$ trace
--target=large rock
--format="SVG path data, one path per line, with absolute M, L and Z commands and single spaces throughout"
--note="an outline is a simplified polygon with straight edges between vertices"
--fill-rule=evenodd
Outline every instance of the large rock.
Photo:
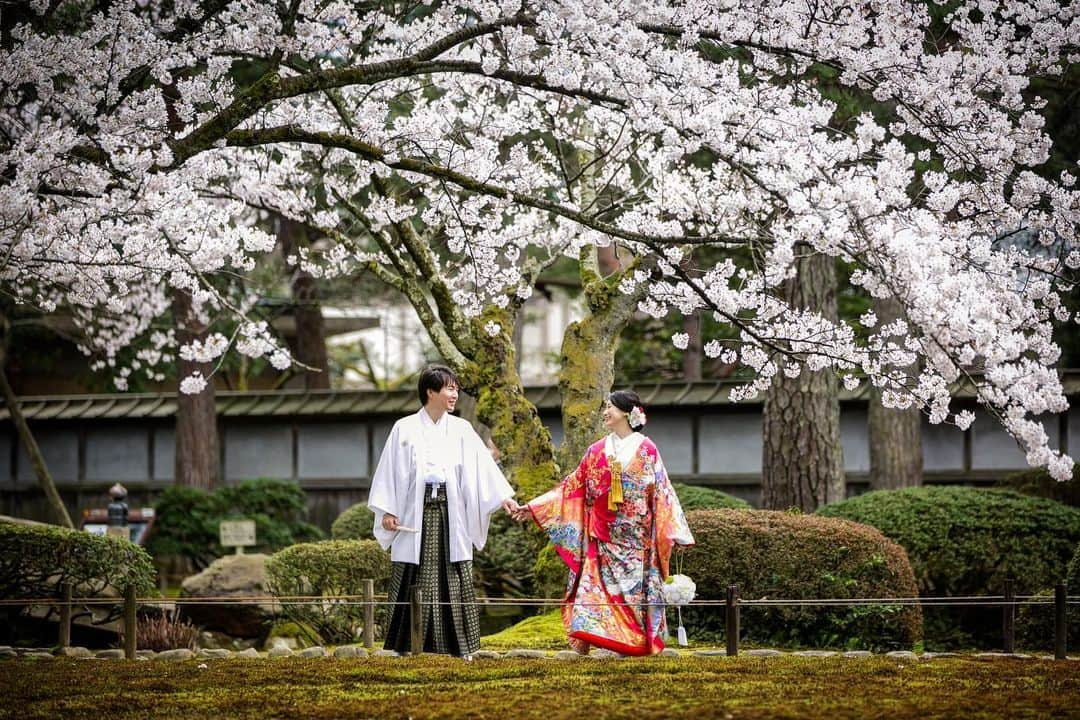
M 203 572 L 185 579 L 182 584 L 181 597 L 200 598 L 245 598 L 264 597 L 270 594 L 266 586 L 265 562 L 268 556 L 263 554 L 229 555 L 216 560 Z M 185 616 L 205 630 L 220 631 L 232 636 L 251 638 L 263 636 L 274 615 L 274 609 L 271 603 L 231 603 L 227 604 L 186 604 L 181 606 Z

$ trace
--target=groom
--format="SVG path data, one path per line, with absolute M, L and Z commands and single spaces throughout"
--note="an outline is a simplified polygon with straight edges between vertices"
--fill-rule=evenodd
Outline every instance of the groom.
M 421 373 L 417 390 L 422 407 L 416 413 L 396 421 L 388 438 L 372 480 L 368 503 L 375 516 L 374 534 L 379 543 L 391 552 L 392 571 L 388 591 L 392 612 L 384 647 L 403 653 L 410 650 L 410 587 L 420 586 L 423 596 L 423 651 L 468 657 L 479 649 L 479 618 L 472 576 L 472 549 L 484 548 L 491 514 L 501 506 L 509 512 L 518 506 L 510 499 L 515 493 L 491 457 L 490 452 L 468 421 L 451 415 L 458 399 L 458 379 L 448 367 L 432 364 Z

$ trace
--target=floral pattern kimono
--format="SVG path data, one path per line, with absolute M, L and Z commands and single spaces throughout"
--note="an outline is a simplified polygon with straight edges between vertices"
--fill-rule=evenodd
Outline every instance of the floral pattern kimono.
M 612 435 L 591 445 L 577 469 L 550 491 L 527 504 L 534 520 L 546 533 L 570 571 L 561 614 L 571 644 L 578 648 L 586 643 L 628 655 L 654 655 L 664 650 L 665 613 L 661 585 L 667 574 L 673 545 L 693 545 L 693 539 L 655 444 L 649 439 L 636 433 L 620 442 Z M 642 610 L 644 586 L 648 588 L 649 617 Z

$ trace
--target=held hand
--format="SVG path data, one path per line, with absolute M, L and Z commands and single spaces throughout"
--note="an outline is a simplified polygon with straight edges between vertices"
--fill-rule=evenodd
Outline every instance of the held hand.
M 521 507 L 512 499 L 508 499 L 503 502 L 502 507 L 507 513 L 516 519 L 516 513 Z
M 382 525 L 385 530 L 392 531 L 396 531 L 400 523 L 395 515 L 385 514 L 382 519 Z

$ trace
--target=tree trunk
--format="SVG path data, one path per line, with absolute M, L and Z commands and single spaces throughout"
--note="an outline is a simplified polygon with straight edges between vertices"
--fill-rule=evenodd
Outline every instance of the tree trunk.
M 517 500 L 525 502 L 548 490 L 560 479 L 559 468 L 555 461 L 553 444 L 549 431 L 541 422 L 537 409 L 526 396 L 516 366 L 514 348 L 509 329 L 513 327 L 513 319 L 508 311 L 489 311 L 474 321 L 475 337 L 481 338 L 474 358 L 475 370 L 463 371 L 455 368 L 464 391 L 476 397 L 476 418 L 490 429 L 492 441 L 498 450 L 503 469 L 511 483 L 518 491 Z M 482 328 L 489 321 L 498 322 L 503 330 L 493 337 Z
M 923 479 L 923 456 L 921 444 L 921 411 L 917 406 L 905 410 L 889 409 L 882 406 L 880 389 L 872 386 L 868 410 L 870 470 L 870 486 L 873 490 L 920 486 Z M 881 326 L 903 317 L 903 306 L 894 298 L 874 299 L 874 310 Z
M 591 312 L 581 320 L 571 323 L 564 332 L 558 377 L 558 381 L 562 402 L 563 440 L 558 453 L 560 467 L 567 471 L 577 466 L 589 446 L 605 434 L 602 416 L 603 404 L 614 383 L 614 357 L 622 325 L 614 326 L 601 316 Z
M 702 353 L 701 320 L 700 314 L 696 313 L 692 315 L 683 316 L 683 332 L 689 336 L 687 348 L 682 354 L 682 364 L 683 378 L 688 381 L 700 381 L 702 377 Z
M 290 283 L 294 307 L 294 317 L 296 329 L 294 356 L 300 362 L 315 369 L 303 369 L 303 377 L 306 389 L 330 389 L 329 369 L 324 320 L 318 298 L 317 280 L 298 266 L 289 265 L 292 274 Z M 278 236 L 282 246 L 282 253 L 285 258 L 298 253 L 299 249 L 307 245 L 307 234 L 304 226 L 282 216 L 279 220 Z
M 798 378 L 789 378 L 778 372 L 763 404 L 763 423 L 762 504 L 764 508 L 783 510 L 795 507 L 809 513 L 824 504 L 844 499 L 845 481 L 840 434 L 837 376 L 831 371 L 811 372 L 804 367 Z M 815 253 L 807 245 L 796 246 L 796 276 L 784 285 L 785 296 L 792 306 L 819 312 L 826 318 L 835 321 L 837 317 L 835 267 L 833 258 Z
M 178 382 L 198 370 L 208 380 L 204 389 L 195 395 L 178 392 L 175 434 L 175 484 L 212 490 L 220 479 L 220 449 L 215 402 L 214 382 L 210 375 L 213 370 L 212 364 L 184 360 L 178 356 L 177 363 Z M 183 290 L 175 290 L 173 296 L 173 310 L 178 342 L 182 345 L 194 339 L 206 339 L 206 329 L 192 311 L 190 294 Z
M 45 495 L 48 506 L 59 525 L 74 529 L 74 524 L 48 470 L 46 462 L 21 410 L 19 402 L 8 382 L 5 371 L 9 326 L 6 316 L 0 318 L 0 386 L 6 405 L 19 437 L 30 459 L 39 482 Z

